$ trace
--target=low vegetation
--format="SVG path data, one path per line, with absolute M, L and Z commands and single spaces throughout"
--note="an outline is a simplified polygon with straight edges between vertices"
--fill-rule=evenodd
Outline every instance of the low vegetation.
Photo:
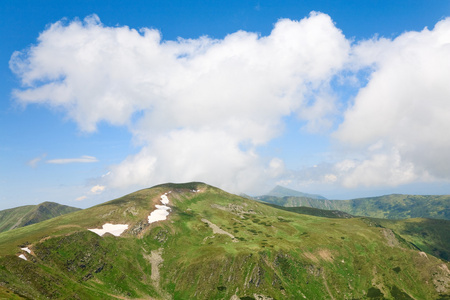
M 0 234 L 0 295 L 38 299 L 56 298 L 85 299 L 258 299 L 435 299 L 448 297 L 450 279 L 449 264 L 433 254 L 433 245 L 445 248 L 446 243 L 429 242 L 430 247 L 423 247 L 424 237 L 416 237 L 417 230 L 405 223 L 385 222 L 368 218 L 329 217 L 310 215 L 278 208 L 230 194 L 202 183 L 168 184 L 140 191 L 94 207 Z M 148 224 L 147 217 L 159 202 L 161 195 L 169 191 L 169 205 L 172 211 L 166 220 Z M 119 237 L 106 234 L 102 238 L 86 229 L 100 227 L 106 222 L 116 224 L 129 224 L 129 229 Z M 429 223 L 424 231 L 434 238 L 440 235 Z M 22 251 L 20 247 L 28 247 L 32 254 Z M 28 260 L 19 259 L 18 254 L 24 254 Z
M 376 218 L 393 219 L 422 218 L 441 219 L 450 220 L 450 195 L 443 195 L 439 196 L 429 195 L 408 195 L 395 194 L 377 197 L 363 198 L 348 200 L 337 200 L 317 199 L 309 197 L 286 196 L 282 197 L 267 195 L 256 197 L 255 199 L 280 206 L 289 207 L 309 207 L 327 210 L 335 210 L 345 212 L 351 215 L 358 216 L 364 216 Z
M 76 211 L 81 209 L 78 208 L 62 205 L 52 202 L 45 202 L 38 205 L 29 205 L 0 211 L 0 232 L 11 230 L 17 228 L 26 226 L 69 213 Z

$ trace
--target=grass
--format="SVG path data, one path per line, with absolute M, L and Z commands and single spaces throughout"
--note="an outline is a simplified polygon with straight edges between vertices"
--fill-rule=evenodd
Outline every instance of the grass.
M 445 292 L 438 293 L 431 282 L 445 278 L 440 266 L 444 263 L 430 254 L 427 260 L 415 249 L 407 235 L 403 235 L 401 229 L 407 231 L 410 225 L 392 222 L 388 224 L 365 218 L 328 218 L 302 214 L 269 206 L 255 201 L 239 197 L 201 183 L 191 183 L 184 185 L 168 184 L 140 191 L 95 207 L 63 216 L 40 223 L 0 234 L 0 285 L 17 294 L 35 299 L 58 297 L 89 299 L 98 298 L 147 298 L 165 299 L 169 293 L 175 299 L 228 299 L 235 294 L 242 299 L 251 297 L 255 294 L 268 296 L 278 299 L 323 299 L 332 297 L 336 299 L 389 298 L 412 296 L 417 299 L 432 299 L 445 296 Z M 167 221 L 146 225 L 144 221 L 163 193 L 173 191 L 169 196 L 172 211 Z M 131 229 L 121 237 L 106 236 L 100 237 L 86 230 L 107 222 L 129 224 Z M 148 254 L 162 248 L 163 263 L 160 267 L 160 280 L 156 283 L 151 279 L 152 267 Z M 17 258 L 21 245 L 30 245 L 34 254 L 28 262 Z M 201 219 L 206 219 L 234 236 L 239 242 L 224 234 L 217 234 Z M 390 246 L 384 233 L 389 228 L 395 231 L 389 238 L 398 240 L 396 246 Z M 430 236 L 434 225 L 430 223 L 427 228 Z M 433 237 L 440 235 L 438 230 Z
M 450 221 L 446 220 L 422 219 L 415 218 L 417 219 L 397 220 L 386 220 L 378 219 L 374 221 L 381 225 L 391 229 L 398 233 L 403 238 L 419 250 L 435 256 L 447 261 L 450 261 Z
M 14 208 L 0 211 L 0 232 L 6 231 L 17 228 L 41 222 L 45 220 L 69 213 L 79 210 L 78 208 L 62 205 L 56 203 L 50 202 L 45 202 L 38 205 L 31 205 Z
M 257 198 L 262 201 L 280 206 L 289 207 L 309 207 L 327 210 L 341 211 L 354 216 L 364 216 L 376 218 L 395 219 L 420 218 L 428 218 L 450 220 L 450 195 L 408 195 L 395 194 L 377 197 L 363 198 L 348 200 L 334 200 L 316 199 L 304 197 L 295 197 L 289 196 L 285 197 L 263 196 Z

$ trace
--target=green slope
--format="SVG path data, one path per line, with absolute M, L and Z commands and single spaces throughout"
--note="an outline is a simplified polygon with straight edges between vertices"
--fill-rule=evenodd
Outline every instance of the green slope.
M 384 227 L 389 228 L 396 232 L 415 247 L 419 250 L 435 256 L 447 261 L 450 261 L 450 221 L 446 220 L 430 219 L 422 219 L 414 218 L 416 219 L 395 220 L 377 219 L 372 221 Z
M 19 296 L 35 299 L 54 298 L 87 299 L 125 299 L 140 298 L 169 299 L 383 299 L 435 299 L 449 295 L 449 264 L 431 255 L 426 257 L 398 233 L 367 218 L 326 218 L 301 214 L 276 208 L 231 194 L 201 183 L 192 183 L 183 185 L 167 184 L 140 191 L 94 207 L 0 234 L 0 287 Z M 167 220 L 148 225 L 147 216 L 159 202 L 161 195 L 168 192 L 172 211 Z M 86 229 L 100 226 L 106 222 L 129 224 L 129 229 L 120 237 L 109 235 L 101 237 Z M 27 246 L 33 251 L 29 254 L 19 248 Z M 18 258 L 18 254 L 24 254 L 28 261 Z
M 0 232 L 6 231 L 17 228 L 22 227 L 40 222 L 49 219 L 79 210 L 79 208 L 72 207 L 52 202 L 45 202 L 38 205 L 29 205 L 0 211 Z
M 267 195 L 255 197 L 255 199 L 264 202 L 274 204 L 279 206 L 288 207 L 309 207 L 321 209 L 335 210 L 336 205 L 333 200 L 323 199 L 317 199 L 308 197 L 288 196 L 280 197 Z M 344 205 L 343 208 L 347 208 Z
M 450 261 L 450 220 L 429 219 L 419 218 L 396 220 L 381 219 L 371 218 L 367 218 L 366 220 L 370 226 L 374 226 L 387 228 L 399 233 L 402 238 L 418 250 L 431 254 L 444 260 Z M 280 209 L 290 211 L 301 214 L 330 218 L 353 218 L 353 216 L 341 211 L 333 210 L 325 210 L 309 207 L 284 207 L 268 203 L 265 204 Z
M 363 198 L 348 200 L 329 200 L 300 197 L 285 197 L 263 196 L 256 197 L 258 200 L 282 206 L 289 207 L 303 206 L 331 210 L 339 210 L 357 216 L 365 216 L 377 218 L 396 219 L 419 218 L 424 218 L 443 219 L 450 220 L 450 195 L 441 195 L 437 196 L 431 195 L 406 195 L 394 194 L 377 197 Z
M 337 210 L 327 210 L 310 207 L 303 206 L 295 207 L 286 207 L 273 204 L 269 203 L 263 203 L 265 204 L 273 207 L 279 209 L 307 215 L 314 216 L 329 218 L 351 218 L 355 217 L 345 212 Z

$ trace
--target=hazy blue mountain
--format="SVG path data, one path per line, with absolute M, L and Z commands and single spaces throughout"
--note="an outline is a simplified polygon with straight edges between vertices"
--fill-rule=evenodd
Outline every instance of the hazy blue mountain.
M 301 192 L 284 187 L 278 185 L 265 195 L 265 196 L 284 197 L 302 197 L 314 199 L 326 199 L 326 198 L 320 195 L 314 194 L 310 194 Z

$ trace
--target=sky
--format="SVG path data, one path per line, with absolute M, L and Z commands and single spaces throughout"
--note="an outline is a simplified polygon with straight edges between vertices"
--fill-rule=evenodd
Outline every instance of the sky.
M 330 199 L 347 199 L 396 193 L 411 194 L 450 194 L 450 1 L 93 1 L 39 1 L 3 0 L 0 4 L 0 209 L 51 201 L 82 208 L 89 207 L 140 189 L 167 182 L 201 181 L 237 194 L 262 195 L 278 184 L 303 192 L 320 194 Z

